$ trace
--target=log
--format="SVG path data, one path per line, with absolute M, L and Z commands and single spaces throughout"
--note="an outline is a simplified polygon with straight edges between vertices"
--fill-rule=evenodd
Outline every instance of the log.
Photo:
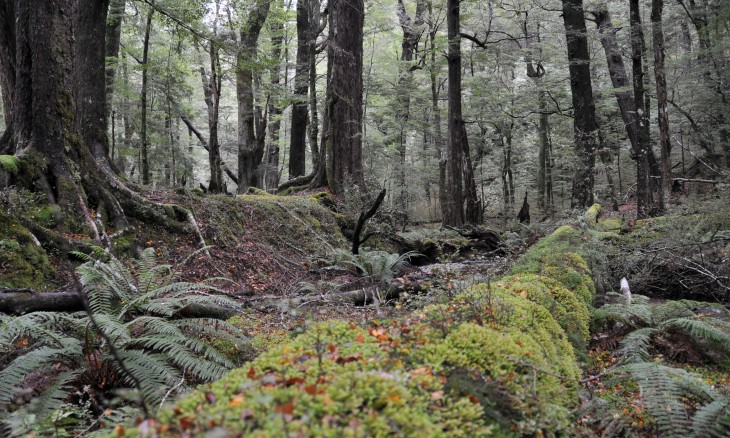
M 0 313 L 19 315 L 37 311 L 56 312 L 76 312 L 85 310 L 81 294 L 76 291 L 56 292 L 40 292 L 29 289 L 0 288 Z M 187 306 L 174 313 L 173 318 L 210 318 L 224 320 L 238 314 L 239 310 L 220 306 L 194 303 Z

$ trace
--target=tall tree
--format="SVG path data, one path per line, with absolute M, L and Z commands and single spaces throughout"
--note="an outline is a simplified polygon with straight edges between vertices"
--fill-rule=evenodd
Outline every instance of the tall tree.
M 271 96 L 268 102 L 268 113 L 271 121 L 268 125 L 266 161 L 264 184 L 264 188 L 268 190 L 274 190 L 278 187 L 279 175 L 279 137 L 281 126 L 281 119 L 282 109 L 280 104 L 281 72 L 282 64 L 286 69 L 286 64 L 282 62 L 282 54 L 284 42 L 284 30 L 285 26 L 284 19 L 287 13 L 281 1 L 277 6 L 277 15 L 274 20 L 269 19 L 269 29 L 271 36 L 271 66 L 269 70 L 271 83 Z
M 5 125 L 5 131 L 3 135 L 0 139 L 0 153 L 13 153 L 13 145 L 11 141 L 13 137 L 13 103 L 15 99 L 16 59 L 15 36 L 15 29 L 16 25 L 15 18 L 15 6 L 13 1 L 4 1 L 0 3 L 0 92 L 2 92 L 3 113 Z
M 105 53 L 107 65 L 106 70 L 107 109 L 106 114 L 107 121 L 111 114 L 111 110 L 115 79 L 118 65 L 119 51 L 120 46 L 122 25 L 126 4 L 126 0 L 111 0 L 109 4 L 108 19 L 106 24 L 105 45 Z
M 329 12 L 328 59 L 326 126 L 328 131 L 325 150 L 325 166 L 319 166 L 324 168 L 328 187 L 336 194 L 343 194 L 346 182 L 350 181 L 364 190 L 365 186 L 362 164 L 363 81 L 363 46 L 364 0 L 332 0 L 328 7 Z
M 595 156 L 598 146 L 598 127 L 596 119 L 590 70 L 590 59 L 588 49 L 587 34 L 582 0 L 562 0 L 563 19 L 567 40 L 570 80 L 574 120 L 574 133 L 575 151 L 578 161 L 573 179 L 571 202 L 572 207 L 582 208 L 592 205 L 594 180 Z
M 200 72 L 208 116 L 209 139 L 208 144 L 208 153 L 210 173 L 210 178 L 208 186 L 208 190 L 212 193 L 218 193 L 222 192 L 224 183 L 222 174 L 219 138 L 219 120 L 222 79 L 220 72 L 220 68 L 218 43 L 218 22 L 220 10 L 220 0 L 216 0 L 212 26 L 213 35 L 209 42 L 207 50 L 210 62 L 210 68 L 209 75 L 206 71 L 205 67 L 201 65 Z
M 671 145 L 669 135 L 669 125 L 667 101 L 667 83 L 665 67 L 665 54 L 662 13 L 663 15 L 663 0 L 652 0 L 652 6 L 651 19 L 653 26 L 652 32 L 653 36 L 654 60 L 654 67 L 656 87 L 658 120 L 660 135 L 661 165 L 662 171 L 661 188 L 662 200 L 661 204 L 664 209 L 668 208 L 672 186 L 671 169 Z
M 290 145 L 289 150 L 289 178 L 305 175 L 305 162 L 307 123 L 308 119 L 307 114 L 307 95 L 309 83 L 310 67 L 310 59 L 314 50 L 314 41 L 317 35 L 313 35 L 313 30 L 318 27 L 319 23 L 312 23 L 312 8 L 316 2 L 309 0 L 297 1 L 296 10 L 297 38 L 296 69 L 294 80 L 294 102 L 292 107 Z
M 254 76 L 259 34 L 267 18 L 271 2 L 267 0 L 256 0 L 254 5 L 241 29 L 237 58 L 236 82 L 238 107 L 238 193 L 245 193 L 250 186 L 257 186 L 258 172 L 264 153 L 264 142 L 265 132 L 263 118 L 258 114 L 259 110 L 254 104 Z M 257 118 L 260 122 L 257 127 L 255 122 Z
M 148 143 L 148 117 L 148 94 L 149 72 L 149 48 L 153 17 L 155 10 L 155 0 L 151 0 L 148 11 L 146 21 L 143 44 L 143 56 L 141 61 L 142 67 L 142 84 L 140 100 L 141 116 L 140 136 L 141 136 L 141 166 L 142 184 L 150 184 L 150 173 Z
M 649 216 L 653 208 L 653 200 L 650 182 L 650 156 L 651 150 L 648 111 L 645 96 L 644 79 L 646 74 L 643 63 L 643 59 L 645 51 L 645 43 L 640 14 L 639 0 L 630 0 L 629 6 L 630 10 L 632 67 L 634 98 L 638 128 L 637 148 L 635 152 L 637 171 L 637 215 L 641 218 Z
M 462 144 L 463 138 L 461 106 L 461 54 L 460 43 L 461 39 L 460 32 L 460 0 L 447 0 L 446 12 L 448 36 L 448 49 L 447 53 L 448 71 L 448 133 L 447 156 L 447 215 L 442 218 L 444 226 L 460 227 L 464 224 L 463 203 L 463 185 L 462 166 L 464 149 Z

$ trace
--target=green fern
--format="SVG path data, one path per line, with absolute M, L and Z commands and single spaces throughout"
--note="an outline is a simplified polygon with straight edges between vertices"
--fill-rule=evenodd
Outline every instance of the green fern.
M 88 302 L 91 316 L 85 312 L 67 313 L 37 312 L 13 318 L 0 315 L 0 352 L 3 356 L 0 373 L 0 409 L 11 412 L 4 418 L 0 418 L 0 427 L 14 435 L 33 424 L 55 424 L 51 417 L 68 408 L 75 388 L 100 379 L 107 379 L 99 390 L 110 391 L 104 385 L 114 384 L 117 391 L 139 386 L 146 406 L 158 406 L 165 398 L 186 391 L 185 384 L 218 379 L 234 365 L 227 357 L 200 339 L 221 339 L 241 345 L 249 341 L 230 323 L 208 319 L 169 319 L 181 309 L 192 304 L 211 304 L 235 307 L 236 303 L 221 294 L 220 290 L 207 282 L 199 283 L 176 282 L 179 273 L 167 265 L 157 265 L 153 249 L 144 250 L 133 271 L 115 258 L 105 254 L 105 260 L 86 255 L 80 256 L 84 263 L 76 270 Z M 23 395 L 27 377 L 35 373 L 41 375 L 46 383 L 39 389 L 42 393 L 33 398 L 31 403 L 17 402 Z M 108 343 L 113 343 L 116 356 Z

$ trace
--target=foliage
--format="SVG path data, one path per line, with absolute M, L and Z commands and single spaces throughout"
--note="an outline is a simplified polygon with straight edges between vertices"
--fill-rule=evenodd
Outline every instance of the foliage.
M 54 427 L 83 425 L 86 417 L 99 415 L 104 408 L 118 403 L 115 399 L 123 388 L 141 389 L 141 395 L 126 395 L 136 401 L 140 396 L 148 407 L 156 407 L 170 397 L 185 391 L 185 384 L 218 379 L 235 364 L 205 342 L 208 338 L 225 339 L 242 347 L 246 340 L 236 328 L 222 321 L 176 317 L 176 312 L 191 304 L 235 305 L 229 299 L 217 294 L 218 290 L 207 283 L 187 283 L 174 281 L 179 273 L 167 265 L 157 264 L 154 249 L 144 250 L 133 271 L 114 257 L 101 253 L 104 259 L 78 254 L 87 261 L 76 269 L 88 306 L 88 312 L 66 313 L 36 312 L 17 317 L 0 316 L 3 329 L 0 338 L 0 349 L 3 354 L 3 368 L 0 372 L 0 405 L 7 413 L 2 423 L 13 436 L 50 425 Z M 80 410 L 84 415 L 72 413 Z
M 47 253 L 38 243 L 37 239 L 17 220 L 8 215 L 0 209 L 0 287 L 22 288 L 26 287 L 41 290 L 49 289 L 55 276 L 55 271 L 49 261 Z M 7 194 L 11 191 L 6 191 L 2 194 Z
M 447 304 L 433 305 L 388 322 L 373 321 L 368 328 L 333 320 L 313 325 L 295 339 L 274 347 L 246 366 L 233 371 L 219 381 L 203 387 L 135 428 L 118 428 L 127 436 L 135 436 L 139 431 L 166 436 L 234 431 L 250 436 L 278 436 L 298 434 L 313 436 L 379 436 L 395 434 L 406 436 L 500 436 L 518 434 L 569 434 L 570 410 L 577 401 L 577 379 L 580 373 L 572 346 L 562 326 L 542 303 L 561 306 L 585 327 L 587 323 L 587 305 L 555 279 L 525 273 L 524 278 L 505 277 L 491 283 L 475 285 L 454 296 Z M 554 260 L 571 260 L 577 267 L 586 266 L 580 257 L 564 255 Z M 553 302 L 544 295 L 557 291 Z M 579 325 L 573 328 L 583 336 Z

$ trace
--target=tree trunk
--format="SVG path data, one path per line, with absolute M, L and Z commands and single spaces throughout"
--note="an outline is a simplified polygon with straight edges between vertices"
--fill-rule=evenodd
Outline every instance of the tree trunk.
M 15 153 L 15 146 L 12 141 L 13 135 L 13 103 L 15 99 L 16 76 L 15 17 L 15 9 L 13 1 L 5 1 L 0 4 L 0 90 L 2 94 L 3 112 L 5 127 L 5 131 L 0 139 L 0 154 L 11 154 Z
M 208 157 L 210 172 L 210 178 L 208 186 L 208 191 L 212 193 L 222 193 L 224 184 L 221 167 L 221 160 L 218 130 L 219 124 L 219 116 L 220 100 L 222 81 L 220 77 L 219 55 L 217 46 L 218 20 L 220 1 L 216 1 L 215 6 L 215 14 L 213 22 L 213 29 L 214 37 L 209 41 L 208 52 L 210 60 L 210 75 L 208 76 L 204 67 L 200 66 L 200 71 L 205 100 L 208 113 L 209 140 L 208 143 Z
M 571 208 L 585 208 L 593 204 L 593 196 L 595 157 L 598 143 L 598 127 L 595 114 L 595 104 L 593 98 L 587 36 L 582 0 L 562 0 L 563 19 L 566 32 L 572 100 L 573 105 L 574 123 L 575 150 L 578 161 L 573 180 L 571 203 Z
M 652 195 L 650 185 L 650 167 L 649 152 L 651 147 L 649 133 L 649 122 L 646 107 L 644 84 L 643 54 L 645 50 L 643 29 L 642 31 L 639 6 L 639 0 L 630 0 L 631 41 L 632 51 L 632 71 L 633 75 L 634 103 L 638 125 L 637 134 L 636 166 L 637 194 L 637 216 L 641 218 L 648 217 L 653 207 Z
M 652 6 L 651 19 L 653 26 L 654 68 L 656 85 L 658 120 L 660 135 L 660 143 L 662 170 L 661 188 L 662 198 L 661 207 L 666 210 L 669 206 L 670 197 L 672 186 L 671 167 L 671 145 L 669 135 L 669 126 L 667 100 L 667 84 L 665 68 L 665 57 L 664 36 L 662 26 L 663 0 L 652 0 Z
M 330 136 L 327 141 L 326 160 L 327 179 L 330 189 L 338 195 L 343 193 L 347 183 L 352 183 L 365 191 L 365 186 L 362 165 L 363 72 L 363 46 L 364 0 L 335 0 L 329 4 L 328 89 L 328 105 L 332 105 L 328 112 Z
M 105 49 L 106 63 L 106 69 L 105 73 L 106 79 L 106 94 L 107 105 L 105 119 L 108 121 L 111 114 L 116 73 L 118 65 L 121 36 L 122 23 L 125 10 L 126 0 L 111 0 L 109 5 L 108 14 L 108 19 L 106 23 Z
M 148 151 L 147 120 L 147 105 L 148 81 L 149 43 L 153 17 L 155 10 L 155 0 L 151 0 L 147 17 L 143 45 L 142 70 L 141 108 L 141 125 L 140 129 L 141 143 L 141 167 L 142 183 L 146 185 L 150 183 L 150 171 Z
M 272 49 L 271 56 L 272 65 L 270 72 L 272 95 L 268 103 L 268 111 L 271 122 L 268 125 L 266 164 L 264 182 L 265 189 L 271 191 L 275 191 L 278 185 L 279 179 L 278 167 L 279 165 L 279 133 L 281 126 L 280 115 L 283 114 L 279 104 L 279 100 L 282 61 L 281 63 L 282 46 L 284 39 L 284 21 L 277 20 L 276 22 L 271 24 L 270 28 Z
M 256 58 L 259 34 L 268 14 L 270 7 L 270 2 L 263 0 L 259 0 L 241 30 L 237 59 L 236 84 L 237 90 L 238 112 L 238 183 L 237 192 L 241 194 L 246 193 L 250 186 L 256 186 L 259 168 L 264 154 L 264 144 L 261 136 L 257 136 L 255 119 L 262 120 L 261 116 L 256 115 L 257 109 L 254 105 L 254 62 Z
M 319 23 L 313 23 L 311 9 L 314 2 L 310 0 L 299 0 L 296 7 L 297 33 L 296 73 L 294 80 L 294 102 L 292 107 L 289 158 L 289 179 L 304 175 L 306 170 L 306 164 L 305 160 L 306 152 L 307 112 L 307 97 L 312 53 L 314 49 L 314 40 L 313 29 L 318 27 Z
M 462 144 L 463 138 L 461 104 L 461 70 L 460 29 L 460 0 L 447 0 L 446 12 L 448 35 L 448 52 L 447 56 L 448 70 L 448 135 L 447 158 L 447 215 L 443 217 L 443 226 L 461 227 L 464 223 L 463 204 L 463 171 L 462 166 L 464 149 Z

